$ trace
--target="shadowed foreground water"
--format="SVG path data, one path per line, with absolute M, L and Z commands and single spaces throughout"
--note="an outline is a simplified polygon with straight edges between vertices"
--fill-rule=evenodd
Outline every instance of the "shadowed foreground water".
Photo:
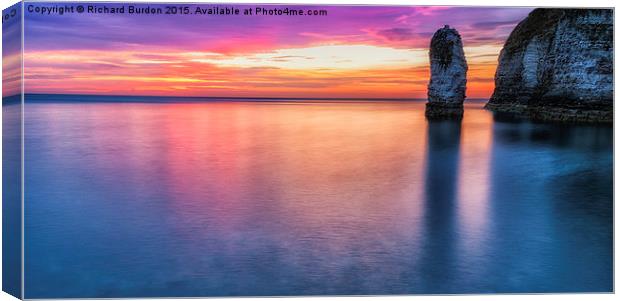
M 26 107 L 25 280 L 26 297 L 94 297 L 446 293 L 581 292 L 612 291 L 612 126 L 576 126 L 539 124 L 496 118 L 482 108 L 482 103 L 468 104 L 463 121 L 426 122 L 423 102 L 275 103 L 226 102 L 204 103 L 57 103 L 28 103 Z

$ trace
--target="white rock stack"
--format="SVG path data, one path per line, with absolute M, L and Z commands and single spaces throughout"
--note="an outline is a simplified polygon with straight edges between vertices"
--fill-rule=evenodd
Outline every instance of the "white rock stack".
M 514 28 L 500 53 L 498 66 L 495 77 L 495 91 L 485 108 L 498 112 L 509 112 L 544 121 L 613 123 L 614 61 L 614 11 L 610 9 L 544 9 L 540 8 L 533 11 Z
M 450 118 L 461 118 L 463 114 L 463 102 L 465 98 L 466 86 L 467 81 L 466 76 L 468 68 L 464 54 L 462 41 L 458 31 L 446 25 L 434 34 L 431 40 L 429 53 L 431 74 L 428 89 L 428 102 L 426 106 L 426 114 L 427 118 L 439 119 Z

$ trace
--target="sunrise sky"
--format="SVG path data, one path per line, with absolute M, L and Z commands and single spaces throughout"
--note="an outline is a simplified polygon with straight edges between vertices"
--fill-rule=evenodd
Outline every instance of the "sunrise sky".
M 432 33 L 447 23 L 461 33 L 469 66 L 467 96 L 471 98 L 487 98 L 493 91 L 493 78 L 500 49 L 511 30 L 533 9 L 527 8 L 494 8 L 375 6 L 312 6 L 329 11 L 327 16 L 203 16 L 91 14 L 42 15 L 25 13 L 25 85 L 27 93 L 61 93 L 84 94 L 267 97 L 314 97 L 425 98 L 429 74 L 428 47 Z M 234 5 L 241 9 L 255 6 Z

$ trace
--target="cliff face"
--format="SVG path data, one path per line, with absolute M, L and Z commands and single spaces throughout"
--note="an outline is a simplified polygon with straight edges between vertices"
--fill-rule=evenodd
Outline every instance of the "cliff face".
M 524 113 L 536 119 L 563 121 L 613 122 L 613 11 L 604 9 L 536 9 L 513 30 L 500 53 L 499 62 L 495 77 L 495 90 L 486 108 L 496 111 Z
M 426 108 L 426 117 L 448 117 L 453 116 L 460 117 L 463 113 L 463 102 L 465 98 L 466 84 L 466 75 L 468 67 L 465 58 L 461 38 L 458 32 L 447 25 L 439 30 L 432 36 L 429 53 L 431 74 L 428 89 L 428 102 Z

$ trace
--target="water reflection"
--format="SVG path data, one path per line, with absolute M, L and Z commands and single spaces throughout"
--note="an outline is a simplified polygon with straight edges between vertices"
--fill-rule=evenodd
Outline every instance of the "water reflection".
M 489 113 L 476 104 L 466 104 L 467 113 L 464 117 L 462 128 L 458 182 L 458 194 L 456 207 L 458 214 L 458 228 L 457 226 L 459 251 L 457 255 L 461 264 L 460 268 L 468 271 L 467 277 L 461 277 L 461 286 L 469 288 L 471 292 L 490 290 L 485 284 L 488 275 L 488 267 L 492 265 L 488 257 L 493 256 L 489 251 L 491 228 L 490 219 L 494 218 L 489 215 L 490 199 L 490 158 L 491 144 L 494 137 L 492 130 L 488 125 L 492 123 Z
M 496 114 L 493 118 L 495 122 L 494 127 L 498 139 L 507 144 L 521 145 L 525 144 L 534 145 L 549 145 L 560 148 L 572 149 L 575 148 L 580 149 L 584 152 L 594 151 L 595 152 L 606 151 L 613 146 L 613 139 L 609 139 L 612 129 L 612 125 L 595 125 L 589 124 L 577 125 L 573 124 L 535 123 L 502 114 Z
M 488 276 L 489 257 L 488 248 L 490 231 L 489 226 L 489 177 L 489 156 L 492 137 L 492 131 L 488 126 L 491 117 L 478 106 L 466 104 L 467 113 L 462 120 L 429 121 L 427 129 L 426 173 L 425 182 L 425 233 L 423 242 L 425 246 L 423 255 L 419 259 L 425 269 L 421 272 L 432 277 L 423 278 L 422 281 L 442 279 L 440 283 L 426 282 L 420 290 L 429 293 L 455 293 L 487 291 L 490 289 L 485 283 Z
M 424 235 L 427 239 L 423 241 L 424 251 L 419 259 L 424 268 L 421 272 L 430 277 L 424 278 L 424 289 L 431 293 L 445 292 L 446 288 L 451 286 L 453 273 L 457 239 L 455 230 L 456 224 L 455 218 L 456 212 L 458 174 L 461 134 L 461 120 L 446 120 L 438 121 L 428 120 L 428 129 L 426 161 L 424 221 Z M 444 278 L 443 283 L 426 282 Z
M 491 271 L 498 278 L 513 286 L 511 291 L 523 293 L 524 289 L 517 286 L 526 281 L 530 292 L 560 292 L 581 291 L 584 285 L 595 291 L 610 291 L 612 287 L 612 256 L 611 252 L 612 222 L 612 182 L 613 172 L 611 151 L 613 140 L 612 128 L 608 126 L 541 124 L 518 120 L 495 119 L 493 126 L 494 137 L 490 157 L 491 176 L 490 181 L 492 205 L 490 221 L 492 225 L 494 243 L 490 245 L 493 254 L 511 247 L 515 252 L 505 253 L 498 260 L 499 265 Z M 585 259 L 594 254 L 600 257 L 596 260 Z M 526 218 L 512 218 L 517 215 Z
M 21 100 L 19 96 L 4 97 L 2 108 L 2 188 L 3 209 L 2 212 L 2 241 L 3 245 L 2 268 L 3 279 L 2 284 L 3 290 L 15 296 L 21 296 L 21 264 L 22 260 L 21 251 L 21 241 L 22 233 L 21 229 L 22 221 L 21 215 L 22 211 L 22 201 L 21 197 L 22 193 L 21 180 L 22 176 L 21 167 L 21 124 L 22 120 L 21 111 Z
M 450 293 L 610 290 L 611 279 L 611 134 L 606 130 L 577 127 L 570 131 L 537 124 L 496 122 L 479 104 L 468 104 L 462 121 L 434 121 L 426 123 L 423 103 L 218 103 L 178 104 L 120 103 L 29 103 L 26 112 L 26 212 L 26 297 L 94 297 Z

